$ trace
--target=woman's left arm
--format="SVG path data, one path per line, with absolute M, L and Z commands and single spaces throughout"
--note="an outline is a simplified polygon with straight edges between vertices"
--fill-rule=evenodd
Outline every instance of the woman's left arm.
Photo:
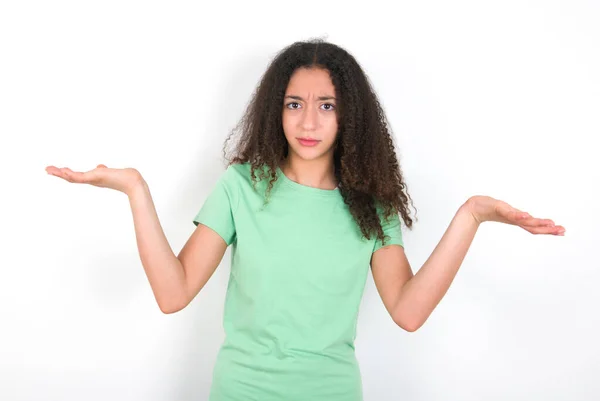
M 386 308 L 396 324 L 408 331 L 413 332 L 423 325 L 448 290 L 462 263 L 480 225 L 488 220 L 518 226 L 533 234 L 564 235 L 564 227 L 555 225 L 552 220 L 536 218 L 509 205 L 505 202 L 486 196 L 473 196 L 461 206 L 438 244 L 423 266 L 413 275 L 402 246 L 392 245 L 381 248 L 373 254 L 371 265 L 375 284 Z

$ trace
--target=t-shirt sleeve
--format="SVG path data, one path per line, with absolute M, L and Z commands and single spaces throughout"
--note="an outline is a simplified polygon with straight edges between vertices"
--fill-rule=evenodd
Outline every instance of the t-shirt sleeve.
M 373 251 L 374 252 L 383 247 L 389 245 L 399 245 L 404 247 L 403 238 L 401 228 L 401 224 L 400 219 L 398 213 L 395 213 L 387 219 L 384 218 L 382 213 L 380 213 L 380 220 L 383 228 L 385 244 L 384 245 L 380 239 L 376 239 L 375 244 Z
M 228 246 L 232 244 L 236 238 L 236 232 L 234 216 L 239 198 L 239 186 L 236 179 L 236 175 L 233 167 L 229 166 L 216 183 L 193 220 L 193 222 L 196 226 L 202 224 L 210 228 L 222 237 Z

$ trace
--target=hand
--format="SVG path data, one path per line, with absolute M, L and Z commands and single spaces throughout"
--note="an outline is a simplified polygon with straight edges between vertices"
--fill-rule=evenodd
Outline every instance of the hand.
M 565 227 L 555 225 L 553 221 L 549 219 L 542 219 L 533 217 L 527 213 L 517 209 L 504 202 L 488 196 L 473 196 L 465 204 L 477 222 L 481 223 L 485 221 L 494 221 L 518 226 L 533 234 L 539 234 L 564 235 Z
M 58 168 L 54 166 L 50 166 L 46 167 L 46 172 L 51 175 L 56 176 L 72 183 L 80 183 L 89 184 L 94 186 L 108 188 L 120 191 L 129 196 L 135 187 L 143 183 L 144 181 L 140 173 L 134 168 L 117 169 L 109 168 L 101 163 L 95 169 L 85 172 L 75 172 L 68 168 Z

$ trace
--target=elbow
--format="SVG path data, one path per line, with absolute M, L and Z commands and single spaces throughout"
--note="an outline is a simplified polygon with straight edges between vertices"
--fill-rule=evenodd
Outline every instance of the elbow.
M 172 314 L 182 310 L 183 309 L 187 306 L 187 303 L 175 301 L 176 300 L 163 300 L 161 301 L 157 300 L 157 303 L 161 312 L 164 314 Z
M 393 319 L 396 325 L 408 332 L 415 332 L 420 328 L 421 328 L 424 323 L 424 321 L 420 321 L 414 318 L 409 318 L 398 316 L 397 316 L 393 318 Z
M 183 307 L 171 305 L 158 304 L 159 308 L 163 314 L 172 314 L 177 312 L 183 309 Z
M 422 325 L 423 324 L 407 323 L 402 323 L 404 324 L 397 323 L 397 325 L 406 331 L 412 333 L 417 331 Z
M 396 325 L 408 332 L 415 332 L 422 327 L 430 316 L 430 312 L 428 312 L 418 305 L 414 303 L 410 303 L 404 302 L 402 303 L 398 302 L 390 315 Z
M 400 327 L 406 331 L 412 333 L 417 331 L 422 325 L 418 324 L 406 324 L 404 325 L 399 325 L 399 327 Z

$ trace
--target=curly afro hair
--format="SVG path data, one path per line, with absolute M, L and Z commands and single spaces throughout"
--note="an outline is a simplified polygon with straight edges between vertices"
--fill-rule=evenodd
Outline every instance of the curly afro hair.
M 408 204 L 413 202 L 409 196 L 396 153 L 395 144 L 386 116 L 366 74 L 353 56 L 340 47 L 320 39 L 296 42 L 282 49 L 272 61 L 259 82 L 243 116 L 226 140 L 223 151 L 228 164 L 250 163 L 253 182 L 268 177 L 266 199 L 277 178 L 277 168 L 287 156 L 288 148 L 282 125 L 282 111 L 285 93 L 291 77 L 298 68 L 319 68 L 328 72 L 336 91 L 338 129 L 334 153 L 335 175 L 344 201 L 365 238 L 370 239 L 374 235 L 385 244 L 384 234 L 380 218 L 387 218 L 399 213 L 406 227 L 412 228 L 413 221 L 409 215 Z M 241 134 L 228 153 L 228 143 L 236 133 Z

